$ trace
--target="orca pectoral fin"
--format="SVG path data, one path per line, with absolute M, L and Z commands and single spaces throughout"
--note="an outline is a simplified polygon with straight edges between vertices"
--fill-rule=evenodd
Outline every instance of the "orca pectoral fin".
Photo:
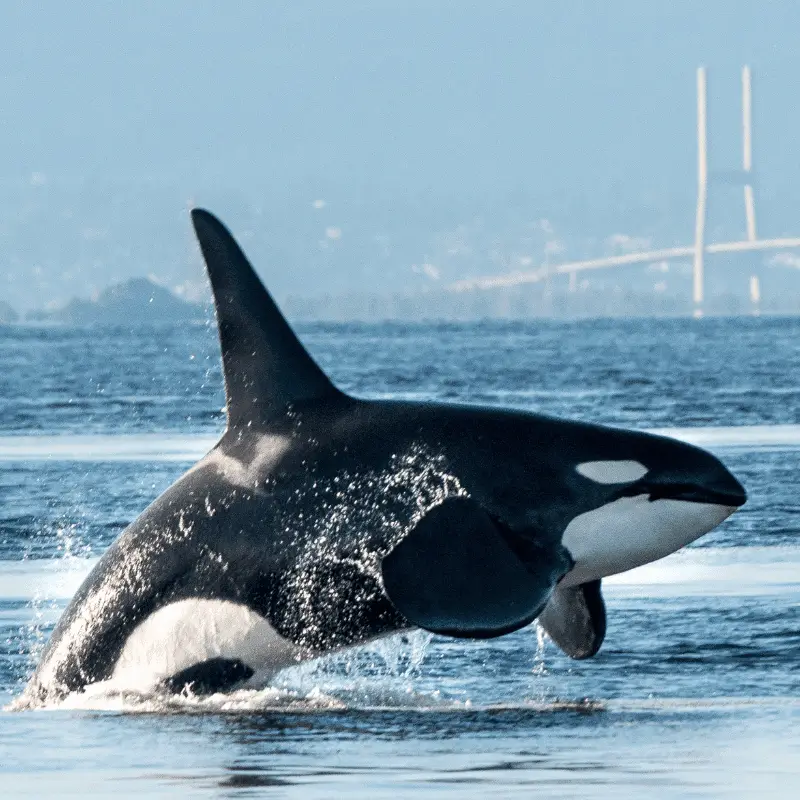
M 464 497 L 454 497 L 433 508 L 382 561 L 384 587 L 390 601 L 409 622 L 431 632 L 462 638 L 490 638 L 509 633 L 530 623 L 544 607 L 554 584 L 553 569 L 542 569 L 535 575 L 509 547 L 492 519 L 474 500 Z
M 539 623 L 559 648 L 571 658 L 580 660 L 590 658 L 598 652 L 606 634 L 606 612 L 601 590 L 600 579 L 574 586 L 556 588 L 542 613 L 538 617 Z

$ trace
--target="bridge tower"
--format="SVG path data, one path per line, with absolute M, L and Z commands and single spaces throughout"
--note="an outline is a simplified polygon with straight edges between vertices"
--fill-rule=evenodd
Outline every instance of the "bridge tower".
M 693 299 L 695 316 L 702 316 L 705 290 L 704 255 L 706 251 L 705 236 L 709 175 L 708 171 L 707 90 L 706 68 L 702 66 L 697 69 L 697 182 L 698 186 L 693 264 Z M 745 65 L 742 69 L 742 137 L 743 157 L 741 178 L 744 188 L 744 203 L 747 237 L 747 242 L 757 242 L 755 209 L 752 176 L 753 167 L 752 152 L 752 87 L 750 66 Z M 751 297 L 756 304 L 759 293 L 758 277 L 751 278 Z

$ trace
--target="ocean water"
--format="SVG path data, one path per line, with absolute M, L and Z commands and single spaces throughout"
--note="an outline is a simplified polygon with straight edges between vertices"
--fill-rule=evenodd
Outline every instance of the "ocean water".
M 136 515 L 213 443 L 223 429 L 223 394 L 213 325 L 89 329 L 0 327 L 0 706 L 0 795 L 93 795 L 142 796 L 425 797 L 796 797 L 800 766 L 800 319 L 730 319 L 496 323 L 461 325 L 332 325 L 300 327 L 301 338 L 340 387 L 360 396 L 435 399 L 509 406 L 617 425 L 661 430 L 710 448 L 747 486 L 750 502 L 718 529 L 677 555 L 604 582 L 609 615 L 607 640 L 597 658 L 584 662 L 569 661 L 533 627 L 487 642 L 455 641 L 414 632 L 285 671 L 267 689 L 201 698 L 120 695 L 99 688 L 36 713 L 10 711 L 64 606 L 101 552 Z

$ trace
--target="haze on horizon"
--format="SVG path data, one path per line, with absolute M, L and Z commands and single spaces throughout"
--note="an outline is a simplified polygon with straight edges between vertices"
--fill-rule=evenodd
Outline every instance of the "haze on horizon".
M 208 1 L 49 4 L 7 0 L 0 11 L 0 272 L 5 278 L 4 299 L 21 309 L 87 294 L 130 276 L 151 274 L 191 295 L 203 283 L 202 271 L 185 212 L 190 204 L 206 205 L 231 224 L 275 294 L 372 288 L 391 290 L 503 267 L 489 261 L 528 224 L 539 225 L 526 245 L 537 258 L 552 239 L 569 251 L 603 244 L 612 235 L 644 236 L 666 245 L 691 239 L 695 185 L 695 69 L 700 62 L 709 66 L 712 171 L 736 168 L 741 160 L 739 85 L 741 65 L 750 64 L 754 73 L 757 204 L 761 235 L 798 234 L 800 95 L 793 91 L 800 68 L 800 5 L 786 0 L 768 4 L 735 2 L 651 4 L 622 0 L 608 4 L 391 0 L 368 2 L 240 2 L 228 9 Z M 712 236 L 740 237 L 743 223 L 738 189 L 714 197 Z M 438 251 L 467 246 L 456 235 L 467 226 L 472 254 L 446 268 L 433 262 Z

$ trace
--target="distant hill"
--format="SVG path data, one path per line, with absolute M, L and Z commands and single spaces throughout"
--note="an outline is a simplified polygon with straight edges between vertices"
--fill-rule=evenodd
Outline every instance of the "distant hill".
M 147 278 L 135 278 L 109 287 L 91 300 L 75 298 L 62 307 L 54 310 L 40 310 L 29 312 L 27 316 L 28 320 L 80 325 L 102 324 L 131 326 L 167 322 L 205 320 L 205 312 L 201 306 L 187 302 L 177 297 L 166 288 L 155 283 Z
M 0 324 L 8 324 L 16 322 L 18 319 L 18 314 L 9 304 L 3 301 L 0 301 Z

